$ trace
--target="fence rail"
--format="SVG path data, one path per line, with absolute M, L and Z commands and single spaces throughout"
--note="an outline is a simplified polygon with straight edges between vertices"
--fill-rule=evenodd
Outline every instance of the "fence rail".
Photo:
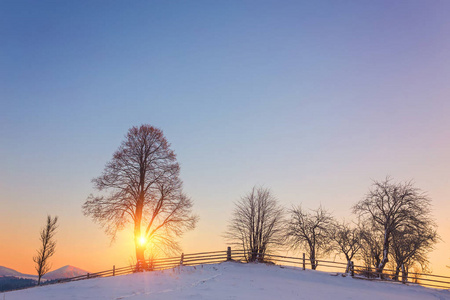
M 57 282 L 66 282 L 82 280 L 101 277 L 107 277 L 123 275 L 144 271 L 152 271 L 168 269 L 180 266 L 193 266 L 203 264 L 213 264 L 233 260 L 233 261 L 248 262 L 252 260 L 299 268 L 304 270 L 311 265 L 310 259 L 305 256 L 304 252 L 302 257 L 296 257 L 279 255 L 268 253 L 261 254 L 257 253 L 247 252 L 243 250 L 233 250 L 229 247 L 224 251 L 216 251 L 185 254 L 176 257 L 158 258 L 152 259 L 125 267 L 117 268 L 114 265 L 112 269 L 59 280 Z M 388 269 L 384 269 L 382 273 L 377 272 L 366 266 L 354 265 L 353 261 L 347 263 L 325 260 L 314 260 L 315 269 L 323 270 L 323 271 L 340 273 L 344 276 L 350 276 L 361 279 L 375 280 L 397 282 L 412 285 L 420 285 L 433 288 L 450 289 L 450 277 L 448 276 L 430 274 L 413 272 L 406 272 L 404 269 L 397 273 L 396 270 Z
M 361 278 L 373 280 L 399 282 L 412 285 L 420 285 L 430 287 L 445 289 L 450 289 L 450 278 L 449 276 L 412 272 L 407 272 L 403 269 L 396 275 L 396 270 L 384 268 L 382 274 L 366 266 L 354 265 L 352 261 L 349 265 L 349 273 L 353 275 L 356 278 Z M 293 257 L 265 254 L 265 260 L 271 261 L 275 263 L 285 263 L 297 265 L 302 264 L 304 269 L 306 264 L 310 263 L 308 258 L 302 257 Z M 316 270 L 325 268 L 325 271 L 335 271 L 345 273 L 348 263 L 323 260 L 315 260 Z M 446 280 L 440 280 L 442 279 L 448 279 Z

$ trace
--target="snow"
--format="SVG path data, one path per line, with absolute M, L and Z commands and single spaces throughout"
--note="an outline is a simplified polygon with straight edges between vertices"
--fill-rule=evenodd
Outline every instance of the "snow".
M 134 300 L 149 299 L 280 299 L 360 299 L 373 300 L 386 299 L 405 300 L 450 299 L 450 291 L 426 288 L 419 286 L 409 286 L 391 282 L 376 282 L 345 277 L 331 273 L 308 270 L 304 271 L 298 268 L 259 264 L 245 264 L 229 262 L 219 264 L 190 267 L 184 266 L 162 271 L 147 272 L 106 278 L 98 278 L 80 281 L 33 288 L 5 293 L 5 299 L 10 300 L 41 299 L 114 299 Z

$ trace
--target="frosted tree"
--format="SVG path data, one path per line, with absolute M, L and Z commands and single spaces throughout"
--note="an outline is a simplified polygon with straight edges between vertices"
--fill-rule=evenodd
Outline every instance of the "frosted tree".
M 375 181 L 364 199 L 357 203 L 352 209 L 359 217 L 368 219 L 379 227 L 382 232 L 382 257 L 377 266 L 377 272 L 381 273 L 388 262 L 391 251 L 392 238 L 394 233 L 407 224 L 415 224 L 415 226 L 421 226 L 428 221 L 430 212 L 430 200 L 426 194 L 414 186 L 412 182 L 395 183 L 389 177 L 380 182 Z

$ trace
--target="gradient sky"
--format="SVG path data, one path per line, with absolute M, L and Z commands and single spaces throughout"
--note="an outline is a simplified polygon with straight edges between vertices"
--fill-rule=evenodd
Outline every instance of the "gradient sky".
M 352 219 L 351 207 L 364 196 L 373 180 L 382 180 L 388 174 L 398 181 L 412 180 L 432 198 L 433 210 L 443 240 L 430 255 L 434 273 L 449 274 L 450 256 L 450 34 L 450 1 L 104 1 L 8 1 L 0 0 L 0 265 L 30 273 L 34 272 L 32 258 L 39 245 L 38 236 L 47 214 L 60 216 L 57 251 L 52 260 L 54 268 L 69 264 L 91 271 L 97 271 L 127 264 L 133 255 L 133 241 L 130 232 L 124 232 L 112 246 L 100 227 L 82 214 L 81 206 L 93 189 L 90 179 L 100 174 L 130 127 L 145 123 L 161 128 L 177 154 L 186 193 L 193 198 L 200 220 L 196 229 L 186 234 L 182 243 L 185 253 L 225 249 L 226 244 L 221 236 L 231 215 L 233 203 L 257 184 L 269 187 L 285 207 L 300 204 L 313 209 L 321 204 L 339 218 Z

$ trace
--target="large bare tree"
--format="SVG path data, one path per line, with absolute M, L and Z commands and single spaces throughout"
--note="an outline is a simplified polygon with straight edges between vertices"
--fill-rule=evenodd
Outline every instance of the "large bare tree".
M 40 235 L 40 239 L 41 245 L 33 259 L 35 263 L 35 268 L 38 274 L 38 285 L 40 285 L 41 280 L 42 276 L 46 274 L 50 270 L 51 266 L 49 262 L 49 258 L 54 255 L 56 248 L 56 242 L 53 236 L 56 234 L 57 224 L 58 217 L 56 215 L 53 219 L 50 215 L 48 215 L 46 224 L 41 230 Z
M 264 260 L 264 256 L 269 250 L 274 250 L 283 243 L 283 208 L 279 206 L 276 199 L 269 189 L 261 187 L 253 187 L 252 191 L 235 203 L 235 209 L 231 220 L 228 225 L 228 228 L 225 234 L 225 238 L 235 245 L 243 248 L 245 257 L 247 261 Z
M 138 127 L 132 127 L 127 134 L 119 149 L 115 152 L 111 161 L 107 163 L 102 175 L 93 179 L 94 187 L 99 191 L 98 195 L 90 195 L 83 206 L 83 211 L 86 216 L 90 216 L 104 227 L 106 232 L 114 241 L 117 231 L 122 230 L 129 223 L 133 224 L 136 255 L 137 262 L 145 267 L 145 251 L 149 243 L 156 245 L 166 251 L 179 249 L 177 238 L 181 236 L 183 232 L 194 228 L 197 220 L 196 216 L 192 214 L 192 200 L 182 192 L 182 182 L 179 177 L 180 168 L 175 155 L 161 130 L 149 125 L 142 125 Z
M 310 212 L 306 211 L 300 205 L 290 210 L 291 218 L 287 225 L 286 237 L 293 249 L 302 249 L 308 251 L 310 261 L 312 270 L 317 268 L 317 256 L 327 253 L 332 250 L 331 241 L 334 219 L 328 211 L 319 206 L 319 208 Z
M 387 177 L 384 181 L 374 181 L 373 185 L 364 199 L 359 202 L 353 207 L 353 211 L 361 218 L 367 218 L 376 224 L 381 228 L 383 237 L 383 247 L 382 258 L 377 267 L 377 272 L 381 273 L 389 260 L 391 241 L 394 232 L 406 224 L 415 224 L 418 226 L 428 220 L 430 212 L 430 200 L 427 195 L 413 185 L 411 181 L 407 182 L 395 183 L 391 178 Z

